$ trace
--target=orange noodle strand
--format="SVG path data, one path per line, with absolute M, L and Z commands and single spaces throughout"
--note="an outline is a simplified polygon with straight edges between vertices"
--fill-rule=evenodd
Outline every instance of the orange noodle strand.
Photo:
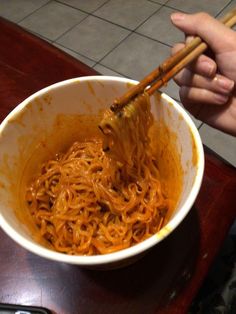
M 102 138 L 76 142 L 63 154 L 58 154 L 54 160 L 47 161 L 41 168 L 41 172 L 27 189 L 26 196 L 30 211 L 43 237 L 49 241 L 56 251 L 71 254 L 87 255 L 106 254 L 130 247 L 148 238 L 160 230 L 163 226 L 168 209 L 168 200 L 162 191 L 157 163 L 151 148 L 148 131 L 153 123 L 153 119 L 150 109 L 149 97 L 145 94 L 140 96 L 117 113 L 107 110 L 99 126 L 103 133 Z

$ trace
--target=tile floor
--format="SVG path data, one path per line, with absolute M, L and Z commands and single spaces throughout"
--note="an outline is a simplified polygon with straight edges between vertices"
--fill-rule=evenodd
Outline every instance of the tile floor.
M 16 23 L 84 62 L 102 74 L 124 76 L 139 80 L 168 56 L 170 52 L 170 48 L 175 42 L 183 40 L 183 35 L 170 24 L 169 15 L 174 11 L 179 10 L 190 13 L 200 11 L 205 11 L 217 17 L 236 6 L 236 0 L 148 0 L 30 0 L 0 0 L 0 15 Z M 212 128 L 194 119 L 202 137 L 204 143 L 236 167 L 236 139 Z M 179 101 L 178 88 L 172 80 L 164 90 L 168 94 Z

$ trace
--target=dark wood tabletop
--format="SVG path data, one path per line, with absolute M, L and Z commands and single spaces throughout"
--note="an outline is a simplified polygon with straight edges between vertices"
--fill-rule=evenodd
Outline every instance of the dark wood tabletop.
M 87 270 L 79 267 L 47 260 L 30 253 L 11 240 L 4 232 L 0 230 L 0 302 L 43 306 L 59 314 L 123 314 L 186 313 L 193 299 L 196 295 L 214 259 L 218 252 L 235 217 L 236 211 L 235 199 L 236 187 L 236 169 L 225 162 L 205 147 L 205 160 L 206 164 L 202 187 L 193 208 L 185 219 L 175 231 L 140 260 L 134 264 L 122 269 L 106 271 Z M 18 104 L 29 95 L 46 86 L 59 81 L 70 78 L 97 74 L 97 72 L 43 40 L 25 31 L 21 28 L 10 22 L 0 18 L 0 116 L 1 120 Z

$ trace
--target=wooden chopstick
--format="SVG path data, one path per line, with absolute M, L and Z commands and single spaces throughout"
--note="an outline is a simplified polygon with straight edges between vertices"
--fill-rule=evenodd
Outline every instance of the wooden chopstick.
M 195 37 L 192 41 L 174 55 L 168 58 L 160 65 L 153 71 L 137 84 L 130 89 L 123 95 L 119 98 L 115 99 L 111 107 L 111 111 L 117 111 L 121 109 L 128 103 L 136 96 L 144 92 L 144 89 L 150 96 L 158 89 L 164 85 L 172 78 L 181 70 L 190 63 L 202 54 L 207 48 L 207 44 L 202 41 L 200 37 Z M 236 8 L 226 14 L 220 21 L 228 27 L 233 27 L 236 23 Z

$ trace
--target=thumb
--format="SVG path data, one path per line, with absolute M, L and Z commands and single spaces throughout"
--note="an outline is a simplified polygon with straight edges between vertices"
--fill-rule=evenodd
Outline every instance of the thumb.
M 186 14 L 178 12 L 171 15 L 171 20 L 174 25 L 178 28 L 184 32 L 189 35 L 196 35 L 202 38 L 210 47 L 215 53 L 220 53 L 228 51 L 235 49 L 236 43 L 236 37 L 235 32 L 224 25 L 223 24 L 206 13 Z

